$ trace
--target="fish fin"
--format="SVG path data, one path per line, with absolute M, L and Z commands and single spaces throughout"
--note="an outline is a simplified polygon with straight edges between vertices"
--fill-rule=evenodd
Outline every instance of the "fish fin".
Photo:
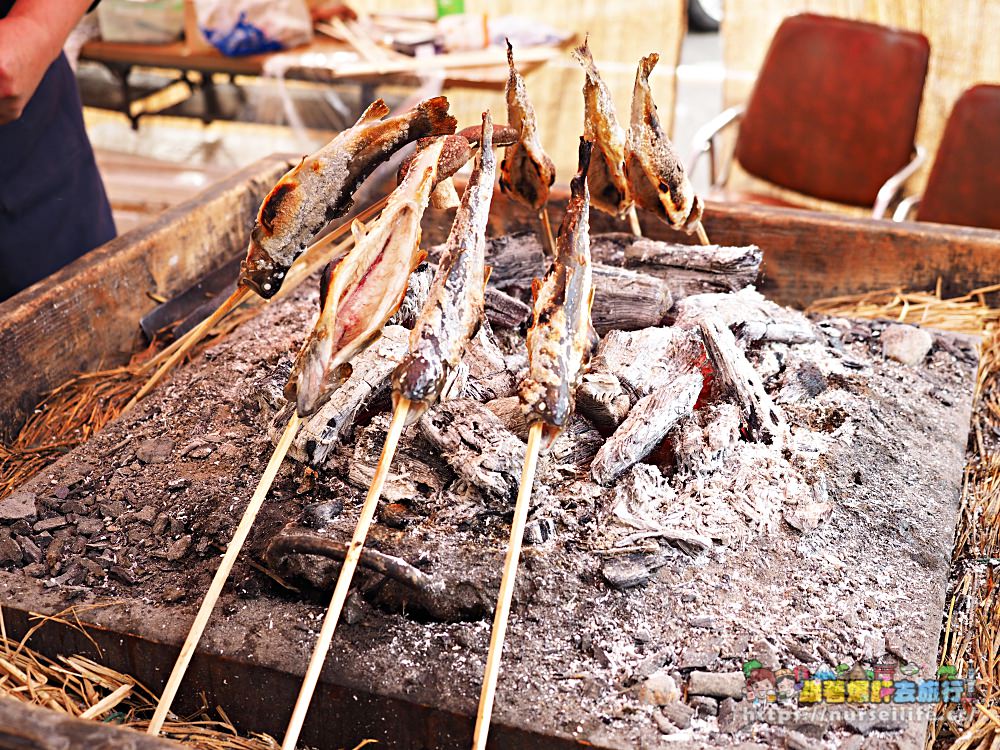
M 578 151 L 578 156 L 579 166 L 578 173 L 571 179 L 571 195 L 576 196 L 583 196 L 586 186 L 586 181 L 592 154 L 593 142 L 587 140 L 581 136 Z
M 484 288 L 487 285 L 493 269 L 493 267 L 488 265 L 484 269 L 484 277 L 483 284 Z
M 323 269 L 320 279 L 320 295 L 319 299 L 320 311 L 325 307 L 329 291 L 332 276 L 336 263 L 331 261 Z
M 429 123 L 431 135 L 443 135 L 454 134 L 457 128 L 457 119 L 449 114 L 449 103 L 447 97 L 439 96 L 421 102 L 416 108 L 422 117 L 426 118 Z
M 593 56 L 589 47 L 589 32 L 588 32 L 583 43 L 573 49 L 572 54 L 575 59 L 583 66 L 586 68 L 591 68 L 594 64 Z
M 648 78 L 659 59 L 659 53 L 653 52 L 641 59 L 639 66 L 639 72 L 642 78 L 648 83 Z
M 507 58 L 509 67 L 512 74 L 516 74 L 517 72 L 515 67 L 513 53 L 513 49 L 509 39 L 505 37 L 505 41 L 507 49 Z
M 532 299 L 533 303 L 537 301 L 538 293 L 541 288 L 542 284 L 542 280 L 537 278 L 533 278 L 531 286 L 532 295 Z
M 355 128 L 360 125 L 382 119 L 389 114 L 389 108 L 386 104 L 383 99 L 379 98 L 372 102 L 361 115 L 355 124 Z
M 421 248 L 415 255 L 413 261 L 411 265 L 411 272 L 415 270 L 419 265 L 425 261 L 428 256 L 427 252 Z
M 356 219 L 352 222 L 351 231 L 356 246 L 364 238 L 367 233 L 367 227 L 361 220 Z

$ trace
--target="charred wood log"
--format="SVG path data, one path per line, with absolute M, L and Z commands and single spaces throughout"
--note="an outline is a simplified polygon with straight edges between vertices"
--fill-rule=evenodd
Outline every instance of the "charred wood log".
M 751 440 L 780 448 L 784 443 L 788 428 L 783 412 L 773 401 L 765 389 L 761 378 L 745 356 L 733 334 L 719 316 L 708 314 L 702 317 L 699 324 L 707 352 L 715 373 L 715 388 L 723 390 L 727 396 L 734 399 L 740 412 L 742 433 Z
M 517 391 L 517 383 L 514 376 L 507 368 L 503 353 L 500 349 L 489 323 L 484 321 L 476 335 L 472 339 L 462 359 L 462 367 L 466 370 L 464 385 L 459 392 L 464 397 L 473 399 L 480 402 L 485 402 L 509 396 Z
M 592 477 L 598 484 L 609 486 L 625 471 L 646 457 L 681 419 L 691 413 L 702 388 L 703 380 L 700 371 L 692 370 L 668 384 L 658 388 L 638 401 L 615 432 L 599 450 L 591 466 Z
M 576 393 L 579 410 L 592 421 L 603 434 L 610 435 L 625 418 L 629 411 L 636 402 L 656 389 L 669 383 L 692 368 L 703 355 L 703 348 L 696 334 L 678 328 L 658 327 L 631 332 L 613 331 L 604 337 L 587 373 L 583 377 Z
M 453 478 L 452 472 L 435 447 L 422 438 L 418 430 L 412 425 L 403 434 L 382 492 L 383 498 L 390 502 L 408 500 L 437 493 Z M 356 486 L 367 489 L 372 482 L 388 429 L 390 418 L 388 413 L 381 413 L 373 418 L 370 424 L 357 433 L 347 479 Z
M 519 396 L 510 396 L 486 402 L 485 406 L 498 417 L 505 428 L 521 440 L 526 441 L 530 425 Z
M 506 429 L 498 417 L 484 405 L 470 399 L 453 399 L 441 403 L 427 413 L 419 422 L 421 433 L 435 450 L 447 461 L 457 475 L 481 490 L 487 499 L 498 501 L 501 509 L 505 510 L 516 498 L 525 450 L 525 444 Z
M 800 312 L 775 304 L 753 289 L 744 289 L 734 294 L 715 293 L 694 295 L 678 302 L 674 312 L 674 325 L 681 327 L 696 327 L 706 315 L 717 315 L 733 332 L 738 340 L 748 343 L 760 340 L 777 343 L 796 344 L 810 342 L 816 340 L 816 331 L 811 322 Z
M 489 285 L 485 292 L 485 316 L 494 326 L 515 329 L 527 323 L 531 315 L 531 307 L 523 301 Z
M 629 331 L 659 325 L 673 305 L 673 299 L 666 283 L 656 277 L 626 269 L 602 264 L 593 264 L 595 294 L 592 315 L 593 324 L 598 333 L 603 335 L 613 330 Z

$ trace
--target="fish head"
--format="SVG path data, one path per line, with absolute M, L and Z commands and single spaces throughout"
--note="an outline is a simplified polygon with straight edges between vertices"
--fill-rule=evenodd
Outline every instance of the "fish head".
M 285 174 L 271 190 L 261 203 L 251 233 L 246 256 L 241 265 L 240 282 L 265 299 L 272 297 L 280 288 L 288 268 L 303 248 L 290 248 L 288 239 L 294 235 L 295 226 L 305 195 L 297 177 L 301 169 L 310 168 L 319 162 L 303 160 L 297 167 Z

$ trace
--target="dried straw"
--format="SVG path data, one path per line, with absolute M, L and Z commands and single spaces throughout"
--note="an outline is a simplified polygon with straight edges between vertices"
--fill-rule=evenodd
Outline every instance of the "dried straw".
M 954 665 L 963 678 L 974 668 L 978 678 L 979 702 L 971 712 L 946 710 L 942 705 L 927 734 L 926 747 L 954 750 L 987 750 L 1000 747 L 1000 717 L 991 709 L 1000 699 L 1000 502 L 1000 448 L 995 437 L 1000 437 L 1000 309 L 989 307 L 985 295 L 1000 289 L 1000 285 L 979 289 L 959 298 L 942 299 L 939 286 L 935 293 L 909 293 L 895 288 L 853 297 L 840 297 L 817 301 L 809 310 L 844 317 L 885 318 L 983 337 L 974 403 L 971 447 L 963 484 L 961 510 L 952 562 L 952 575 L 941 646 L 940 663 Z
M 77 616 L 90 607 L 70 609 L 50 617 L 34 616 L 36 623 L 20 642 L 0 636 L 0 696 L 82 718 L 117 724 L 138 731 L 144 731 L 157 703 L 157 696 L 134 678 L 80 655 L 66 656 L 51 659 L 32 649 L 26 643 L 38 629 L 49 623 L 59 623 L 86 633 Z M 197 750 L 274 750 L 280 745 L 267 734 L 240 735 L 220 705 L 211 710 L 202 695 L 202 706 L 190 716 L 168 720 L 160 734 Z M 357 750 L 375 741 L 364 740 L 353 749 Z

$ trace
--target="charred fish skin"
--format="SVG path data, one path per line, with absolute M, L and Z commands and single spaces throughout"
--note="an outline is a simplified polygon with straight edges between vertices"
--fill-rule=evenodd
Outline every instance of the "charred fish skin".
M 403 396 L 411 402 L 408 418 L 414 421 L 438 400 L 451 372 L 460 362 L 466 346 L 478 328 L 483 316 L 486 278 L 485 259 L 485 235 L 494 189 L 496 162 L 493 150 L 491 117 L 487 111 L 483 116 L 479 155 L 456 215 L 426 303 L 410 336 L 410 351 L 393 373 L 393 400 Z
M 622 218 L 626 215 L 632 204 L 624 169 L 626 142 L 626 133 L 617 120 L 613 99 L 596 66 L 586 38 L 584 43 L 573 50 L 574 57 L 584 69 L 586 75 L 583 89 L 585 105 L 584 138 L 595 144 L 588 173 L 588 186 L 592 205 L 603 212 Z
M 246 257 L 241 267 L 240 282 L 265 299 L 272 297 L 279 290 L 288 269 L 321 229 L 332 220 L 347 213 L 353 204 L 353 195 L 362 182 L 382 163 L 396 151 L 419 138 L 454 133 L 458 122 L 448 114 L 448 101 L 444 96 L 425 100 L 407 113 L 385 119 L 389 109 L 381 99 L 371 104 L 355 125 L 339 134 L 332 141 L 284 175 L 266 196 L 259 209 L 251 235 Z
M 641 59 L 637 72 L 632 100 L 631 123 L 626 150 L 625 172 L 633 199 L 641 207 L 652 212 L 675 229 L 692 232 L 701 218 L 702 202 L 695 193 L 675 150 L 664 132 L 658 117 L 648 81 L 649 75 L 659 59 L 655 52 Z
M 574 408 L 573 393 L 578 380 L 593 351 L 597 339 L 590 318 L 593 295 L 592 271 L 590 258 L 588 174 L 592 143 L 581 138 L 578 173 L 571 182 L 571 195 L 556 243 L 556 255 L 544 280 L 535 282 L 534 323 L 528 333 L 529 373 L 520 390 L 522 406 L 530 422 L 541 421 L 545 424 L 544 434 L 549 442 L 566 426 Z
M 533 106 L 528 98 L 525 84 L 514 63 L 512 45 L 507 41 L 507 54 L 510 73 L 506 87 L 506 96 L 509 125 L 519 133 L 519 140 L 508 147 L 501 165 L 500 187 L 505 194 L 536 211 L 540 211 L 547 202 L 551 186 L 556 177 L 554 164 L 542 148 L 537 131 L 537 122 Z
M 421 220 L 435 182 L 436 168 L 443 143 L 440 139 L 423 151 L 404 181 L 393 191 L 380 217 L 369 230 L 356 221 L 353 227 L 356 238 L 355 246 L 327 273 L 321 286 L 322 308 L 315 326 L 300 350 L 285 389 L 286 399 L 295 402 L 300 416 L 307 417 L 316 412 L 340 385 L 352 359 L 380 337 L 384 324 L 396 311 L 404 298 L 410 274 L 426 257 L 419 249 Z

